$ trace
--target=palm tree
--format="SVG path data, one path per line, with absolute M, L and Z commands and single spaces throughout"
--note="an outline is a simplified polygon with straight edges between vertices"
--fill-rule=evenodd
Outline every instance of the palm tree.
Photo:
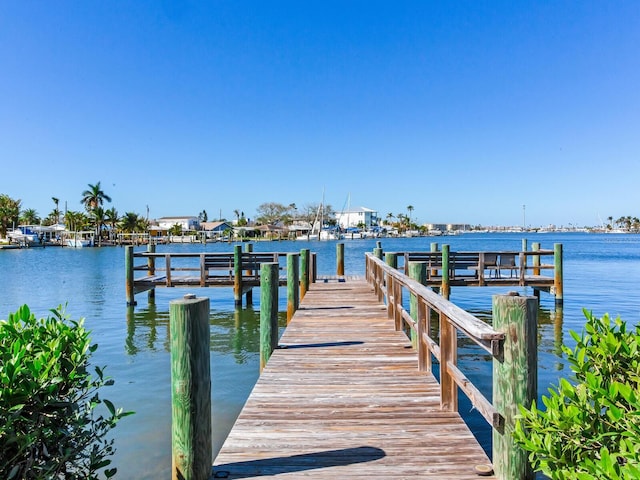
M 411 214 L 414 209 L 415 208 L 411 205 L 409 205 L 408 204 L 407 209 L 409 213 L 407 218 L 408 220 L 409 228 L 411 224 Z
M 98 182 L 94 185 L 88 184 L 89 189 L 82 192 L 83 197 L 81 201 L 88 213 L 96 208 L 102 206 L 105 200 L 108 202 L 111 202 L 111 198 L 101 189 L 100 182 Z
M 236 224 L 240 223 L 239 222 L 240 215 L 240 211 L 238 209 L 234 209 L 233 212 L 236 217 Z
M 393 217 L 394 219 L 394 214 L 392 213 L 387 213 L 386 217 L 387 221 L 387 224 L 391 225 L 392 223 Z
M 86 215 L 82 212 L 71 211 L 67 211 L 64 218 L 66 228 L 71 231 L 80 231 L 86 228 L 88 223 L 88 219 Z
M 54 223 L 58 224 L 60 219 L 59 203 L 59 199 L 55 197 L 52 197 L 52 201 L 54 202 L 55 207 L 51 215 L 51 216 L 55 217 L 55 221 Z
M 115 234 L 119 220 L 118 213 L 114 206 L 104 212 L 104 218 L 106 225 L 110 226 L 109 238 L 113 240 L 113 235 Z
M 106 218 L 106 214 L 105 210 L 101 207 L 97 207 L 92 210 L 91 214 L 93 218 L 94 224 L 95 222 L 96 235 L 98 239 L 98 246 L 101 246 L 102 229 L 105 224 Z
M 20 223 L 27 225 L 35 225 L 40 223 L 40 218 L 37 213 L 36 209 L 26 209 L 21 213 L 20 218 Z
M 121 220 L 120 227 L 124 232 L 131 233 L 137 232 L 139 228 L 141 219 L 137 213 L 129 212 L 125 212 L 125 213 Z

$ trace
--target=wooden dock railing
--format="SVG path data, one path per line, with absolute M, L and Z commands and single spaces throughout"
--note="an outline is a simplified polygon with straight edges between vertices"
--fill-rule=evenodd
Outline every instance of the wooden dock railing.
M 496 477 L 501 479 L 522 478 L 534 478 L 525 453 L 516 446 L 511 436 L 519 403 L 528 406 L 536 398 L 537 370 L 537 298 L 514 295 L 497 295 L 493 297 L 493 327 L 453 304 L 426 286 L 378 258 L 375 254 L 366 253 L 366 277 L 380 300 L 386 303 L 388 317 L 394 319 L 396 330 L 404 330 L 413 339 L 418 355 L 418 369 L 431 372 L 433 358 L 440 364 L 441 410 L 458 411 L 458 387 L 469 398 L 472 404 L 493 428 L 493 463 Z M 463 334 L 490 354 L 494 363 L 493 386 L 493 403 L 467 378 L 457 365 L 457 334 Z M 417 262 L 410 260 L 406 263 L 407 271 L 428 271 L 430 267 L 439 268 L 425 261 Z M 410 311 L 404 307 L 405 294 L 410 296 Z
M 233 287 L 236 305 L 242 304 L 242 295 L 247 295 L 248 304 L 251 299 L 251 289 L 260 285 L 260 271 L 263 264 L 277 264 L 279 286 L 294 282 L 301 285 L 300 297 L 303 297 L 310 282 L 315 282 L 315 254 L 304 248 L 300 253 L 280 252 L 253 252 L 250 248 L 243 252 L 241 245 L 236 245 L 233 252 L 155 252 L 155 244 L 149 244 L 146 251 L 135 251 L 133 246 L 125 247 L 126 296 L 128 305 L 135 305 L 135 294 L 147 291 L 152 295 L 155 287 Z M 290 255 L 296 255 L 291 261 L 286 258 Z M 302 268 L 298 270 L 298 262 L 302 262 Z M 294 263 L 296 271 L 292 270 Z
M 438 288 L 443 297 L 449 299 L 451 286 L 527 286 L 533 288 L 536 297 L 541 290 L 554 295 L 556 304 L 561 305 L 563 300 L 562 255 L 562 244 L 555 244 L 553 250 L 539 248 L 539 244 L 534 244 L 531 251 L 487 251 L 481 252 L 459 251 L 450 251 L 449 245 L 442 245 L 441 251 L 434 248 L 426 252 L 383 252 L 374 250 L 374 256 L 385 260 L 388 265 L 403 270 L 408 276 L 410 262 L 426 262 L 426 272 L 425 285 Z

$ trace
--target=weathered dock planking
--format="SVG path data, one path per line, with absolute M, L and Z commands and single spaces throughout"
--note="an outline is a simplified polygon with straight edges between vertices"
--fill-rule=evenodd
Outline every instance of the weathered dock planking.
M 441 410 L 440 385 L 429 371 L 419 371 L 417 354 L 406 335 L 395 328 L 393 319 L 389 319 L 387 309 L 365 281 L 351 278 L 343 282 L 314 283 L 309 289 L 279 342 L 281 348 L 273 352 L 237 421 L 214 462 L 214 478 L 318 478 L 335 479 L 405 478 L 478 479 L 475 467 L 489 465 L 490 461 L 457 412 Z

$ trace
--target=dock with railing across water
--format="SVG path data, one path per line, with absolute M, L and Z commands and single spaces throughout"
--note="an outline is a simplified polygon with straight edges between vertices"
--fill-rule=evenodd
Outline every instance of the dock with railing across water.
M 259 281 L 261 293 L 260 344 L 261 376 L 211 467 L 210 433 L 203 426 L 211 427 L 210 407 L 203 409 L 210 397 L 209 359 L 188 360 L 196 352 L 208 353 L 209 300 L 203 297 L 199 322 L 191 313 L 172 316 L 172 371 L 195 372 L 196 381 L 172 377 L 174 406 L 172 478 L 186 479 L 275 477 L 333 479 L 405 478 L 474 479 L 480 475 L 493 479 L 533 478 L 526 453 L 515 445 L 511 436 L 519 404 L 528 405 L 536 398 L 537 370 L 537 297 L 512 294 L 493 296 L 492 326 L 445 299 L 450 272 L 464 268 L 450 258 L 464 259 L 466 269 L 478 272 L 486 266 L 484 253 L 454 256 L 445 247 L 439 256 L 403 252 L 404 265 L 397 267 L 398 254 L 387 254 L 383 262 L 381 251 L 366 254 L 366 278 L 338 276 L 308 285 L 298 274 L 297 254 L 287 254 L 288 292 L 294 299 L 283 337 L 277 338 L 277 298 L 282 266 L 277 258 L 261 263 Z M 493 394 L 486 396 L 458 367 L 458 342 L 463 337 L 481 347 L 493 361 Z M 458 412 L 458 392 L 463 392 L 493 430 L 491 461 Z M 426 285 L 428 277 L 439 278 L 440 295 Z M 185 335 L 200 346 L 186 344 L 174 349 L 174 342 Z M 248 268 L 236 249 L 235 272 Z M 189 305 L 201 302 L 192 295 L 182 302 Z M 522 268 L 529 268 L 526 254 L 520 256 Z M 557 248 L 552 252 L 539 251 L 534 255 L 562 254 Z M 190 331 L 196 323 L 203 326 L 202 332 Z M 173 361 L 185 355 L 184 359 L 174 368 Z M 438 380 L 431 369 L 437 363 Z M 193 476 L 185 470 L 202 472 Z M 535 260 L 531 268 L 541 267 Z

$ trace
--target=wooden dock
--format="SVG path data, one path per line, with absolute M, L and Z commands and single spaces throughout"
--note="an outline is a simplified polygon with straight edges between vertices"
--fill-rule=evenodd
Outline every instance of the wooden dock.
M 441 409 L 440 387 L 432 373 L 418 370 L 418 356 L 407 336 L 396 329 L 387 309 L 364 279 L 349 279 L 343 282 L 333 281 L 312 284 L 279 342 L 281 347 L 273 352 L 237 421 L 214 462 L 213 477 L 234 479 L 260 477 L 348 479 L 399 478 L 478 479 L 477 467 L 490 465 L 490 461 L 457 412 Z

